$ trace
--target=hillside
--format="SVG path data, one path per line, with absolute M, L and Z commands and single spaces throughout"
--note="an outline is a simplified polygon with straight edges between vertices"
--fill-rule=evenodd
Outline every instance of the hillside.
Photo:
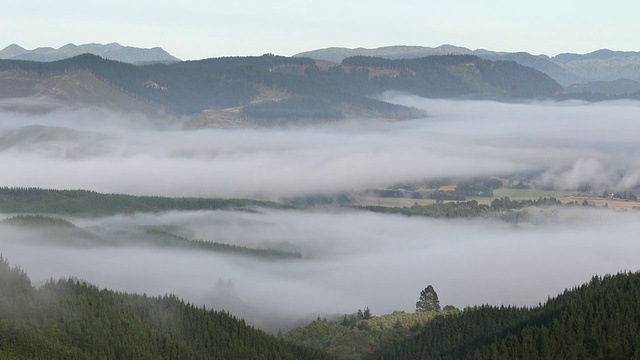
M 391 314 L 376 316 L 364 319 L 358 319 L 358 314 L 350 314 L 335 320 L 317 319 L 306 326 L 293 329 L 284 334 L 284 338 L 300 345 L 323 350 L 335 356 L 339 359 L 362 359 L 383 348 L 418 334 L 424 325 L 438 317 L 456 315 L 460 311 L 453 309 L 440 312 L 430 311 L 424 312 L 408 313 L 401 311 L 396 311 Z
M 591 59 L 577 60 L 566 63 L 564 67 L 576 75 L 595 81 L 614 81 L 622 78 L 629 79 L 640 82 L 640 56 L 630 56 L 626 57 L 616 57 L 604 59 Z
M 0 71 L 0 98 L 24 98 L 31 97 L 55 99 L 65 104 L 80 104 L 86 106 L 95 106 L 114 109 L 123 112 L 157 113 L 158 109 L 150 104 L 111 86 L 98 78 L 89 71 L 81 69 L 69 69 L 68 71 L 43 78 L 34 73 L 16 70 Z M 23 106 L 16 110 L 27 112 L 33 111 L 27 106 Z
M 640 355 L 640 322 L 640 273 L 621 273 L 615 276 L 595 277 L 587 284 L 571 289 L 539 306 L 532 308 L 481 306 L 465 309 L 459 316 L 439 317 L 427 323 L 421 334 L 408 340 L 393 344 L 375 356 L 379 359 L 391 360 L 400 359 L 603 359 L 637 359 Z
M 564 90 L 569 94 L 578 93 L 584 93 L 601 94 L 607 96 L 620 96 L 638 93 L 640 92 L 640 82 L 633 80 L 620 78 L 622 79 L 611 81 L 599 81 L 582 84 L 577 84 L 569 86 Z
M 298 252 L 273 248 L 261 248 L 236 245 L 203 239 L 194 239 L 174 234 L 168 230 L 185 232 L 182 228 L 176 225 L 166 226 L 140 226 L 135 229 L 115 226 L 105 226 L 85 228 L 80 228 L 71 222 L 62 218 L 40 215 L 17 215 L 0 220 L 0 230 L 12 229 L 14 233 L 23 235 L 20 242 L 48 246 L 60 246 L 80 248 L 89 248 L 135 246 L 141 246 L 149 248 L 169 248 L 182 251 L 187 250 L 216 253 L 234 256 L 250 257 L 265 260 L 278 260 L 301 259 L 302 255 Z
M 390 59 L 408 59 L 436 55 L 475 55 L 487 60 L 496 61 L 514 61 L 521 65 L 533 68 L 544 73 L 565 87 L 599 81 L 615 81 L 621 79 L 629 79 L 640 82 L 640 52 L 624 51 L 615 51 L 604 49 L 585 54 L 564 53 L 553 57 L 542 55 L 537 56 L 524 52 L 511 53 L 490 51 L 481 49 L 475 50 L 449 45 L 443 45 L 438 47 L 402 46 L 391 46 L 372 49 L 358 48 L 354 49 L 344 48 L 328 48 L 309 51 L 293 55 L 297 57 L 304 57 L 339 62 L 346 58 L 354 56 L 372 56 Z M 623 87 L 597 94 L 607 95 L 618 93 L 614 96 L 629 95 Z M 618 85 L 614 83 L 609 88 Z M 569 90 L 570 94 L 575 92 Z
M 424 115 L 416 110 L 375 100 L 370 97 L 388 90 L 403 91 L 429 97 L 479 98 L 502 99 L 551 97 L 562 89 L 558 84 L 542 73 L 512 62 L 492 62 L 468 55 L 427 57 L 418 59 L 389 61 L 379 58 L 356 57 L 347 59 L 337 66 L 318 66 L 314 60 L 307 58 L 287 58 L 268 54 L 258 57 L 221 58 L 165 64 L 153 64 L 138 66 L 108 60 L 92 55 L 86 54 L 69 59 L 47 63 L 10 60 L 0 60 L 0 74 L 25 74 L 29 81 L 15 97 L 30 96 L 29 89 L 55 78 L 79 71 L 90 74 L 112 88 L 133 98 L 177 114 L 196 115 L 212 110 L 225 112 L 226 116 L 257 124 L 271 125 L 306 120 L 334 121 L 349 116 L 381 117 L 395 119 L 409 118 Z M 15 81 L 0 83 L 0 94 L 10 98 Z M 92 97 L 93 101 L 76 97 L 81 104 L 88 102 L 99 103 L 102 96 Z M 78 78 L 78 87 L 87 86 Z
M 117 43 L 104 44 L 97 44 L 93 43 L 80 45 L 68 44 L 57 49 L 49 47 L 43 47 L 30 50 L 25 49 L 16 44 L 10 45 L 0 51 L 0 59 L 24 60 L 46 62 L 56 61 L 76 56 L 87 53 L 96 55 L 107 59 L 129 63 L 160 62 L 174 62 L 180 60 L 159 47 L 149 48 L 139 48 L 127 46 L 123 46 Z
M 389 59 L 410 59 L 438 55 L 475 55 L 486 60 L 497 61 L 514 61 L 521 65 L 533 68 L 546 74 L 563 86 L 583 82 L 582 78 L 565 69 L 560 65 L 546 58 L 523 52 L 514 53 L 498 52 L 486 50 L 472 50 L 467 48 L 448 45 L 443 45 L 435 48 L 430 47 L 412 46 L 391 46 L 372 49 L 358 48 L 354 49 L 344 48 L 331 48 L 321 49 L 304 52 L 294 55 L 294 57 L 309 57 L 315 59 L 327 60 L 335 62 L 340 62 L 346 58 L 354 56 L 366 56 L 379 57 Z
M 0 213 L 62 214 L 68 215 L 101 216 L 122 213 L 172 211 L 170 210 L 208 210 L 231 209 L 250 209 L 254 207 L 281 207 L 275 202 L 245 199 L 188 198 L 173 198 L 157 196 L 138 196 L 118 194 L 103 194 L 92 191 L 80 190 L 51 190 L 35 188 L 14 188 L 0 187 Z
M 11 268 L 6 259 L 0 257 L 0 359 L 11 359 L 180 359 L 327 359 L 331 357 L 319 351 L 291 344 L 257 330 L 225 312 L 211 311 L 185 302 L 172 295 L 159 298 L 101 290 L 96 287 L 76 279 L 49 281 L 40 288 L 33 288 L 27 274 L 19 268 Z

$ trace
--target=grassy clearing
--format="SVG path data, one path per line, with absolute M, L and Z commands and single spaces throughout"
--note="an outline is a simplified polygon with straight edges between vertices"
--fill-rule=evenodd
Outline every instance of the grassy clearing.
M 494 198 L 508 197 L 513 200 L 522 200 L 537 199 L 541 197 L 551 197 L 560 198 L 569 196 L 575 193 L 574 192 L 568 191 L 547 190 L 531 189 L 522 189 L 502 188 L 494 190 Z
M 512 200 L 534 200 L 540 198 L 549 198 L 554 197 L 560 199 L 568 198 L 575 193 L 568 191 L 544 190 L 532 189 L 522 189 L 500 188 L 494 191 L 494 197 L 467 197 L 465 201 L 475 200 L 480 204 L 484 204 L 489 205 L 494 199 L 499 198 L 508 197 Z M 366 206 L 410 207 L 416 203 L 420 205 L 428 205 L 436 203 L 436 200 L 432 199 L 393 198 L 389 197 L 361 196 L 354 197 L 355 205 Z M 449 187 L 442 187 L 440 189 L 451 190 Z M 562 202 L 574 201 L 576 199 L 571 199 Z M 628 206 L 629 208 L 638 205 L 638 204 Z M 449 202 L 452 200 L 445 200 L 444 203 Z M 424 196 L 428 196 L 428 193 L 423 193 Z
M 378 206 L 401 207 L 409 207 L 417 203 L 420 205 L 427 205 L 436 203 L 436 200 L 432 199 L 423 199 L 401 198 L 382 197 L 364 196 L 355 196 L 354 199 L 354 205 L 367 206 Z

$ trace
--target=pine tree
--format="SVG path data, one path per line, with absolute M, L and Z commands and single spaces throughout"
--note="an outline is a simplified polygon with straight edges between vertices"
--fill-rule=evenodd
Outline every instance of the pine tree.
M 416 311 L 419 312 L 430 311 L 434 311 L 438 312 L 441 310 L 437 293 L 435 291 L 432 285 L 428 285 L 425 289 L 421 291 L 419 300 L 416 304 Z
M 371 315 L 371 311 L 368 306 L 363 313 L 363 320 L 366 320 L 371 319 L 372 313 Z

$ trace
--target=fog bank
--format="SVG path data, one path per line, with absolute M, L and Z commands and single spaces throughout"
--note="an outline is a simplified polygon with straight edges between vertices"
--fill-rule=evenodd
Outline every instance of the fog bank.
M 5 170 L 0 175 L 0 185 L 54 188 L 80 188 L 106 192 L 176 196 L 271 197 L 332 193 L 402 182 L 444 177 L 496 176 L 517 173 L 536 173 L 541 184 L 559 189 L 574 190 L 583 185 L 614 190 L 638 186 L 640 179 L 640 159 L 636 133 L 640 133 L 640 102 L 624 101 L 589 104 L 581 102 L 509 104 L 484 101 L 431 100 L 388 93 L 385 99 L 427 110 L 428 118 L 397 122 L 352 119 L 336 124 L 295 128 L 181 131 L 179 119 L 167 126 L 169 120 L 119 114 L 98 109 L 71 109 L 63 107 L 52 111 L 26 114 L 8 110 L 12 101 L 4 100 L 0 109 L 0 162 Z
M 440 296 L 441 305 L 452 304 L 459 307 L 484 303 L 493 304 L 535 305 L 567 288 L 588 281 L 592 275 L 638 269 L 639 243 L 634 239 L 640 228 L 636 213 L 620 213 L 610 210 L 560 209 L 559 213 L 563 220 L 559 224 L 535 227 L 516 227 L 500 222 L 476 220 L 438 220 L 361 212 L 310 212 L 269 210 L 262 213 L 229 212 L 225 211 L 129 215 L 98 219 L 72 219 L 77 225 L 89 228 L 96 226 L 114 229 L 162 224 L 176 226 L 195 237 L 245 246 L 263 247 L 286 244 L 301 250 L 302 260 L 269 261 L 246 257 L 187 250 L 157 248 L 146 246 L 64 247 L 30 242 L 24 233 L 0 226 L 0 250 L 12 263 L 21 265 L 37 284 L 52 278 L 75 276 L 103 287 L 154 295 L 174 293 L 192 302 L 230 311 L 264 328 L 275 330 L 293 324 L 286 320 L 317 313 L 345 313 L 369 306 L 376 315 L 398 310 L 413 311 L 420 291 L 431 283 Z

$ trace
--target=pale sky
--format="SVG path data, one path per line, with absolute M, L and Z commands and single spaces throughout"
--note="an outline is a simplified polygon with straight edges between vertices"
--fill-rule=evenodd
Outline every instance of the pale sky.
M 444 44 L 501 51 L 524 51 L 532 53 L 553 55 L 563 52 L 585 53 L 604 48 L 619 50 L 640 50 L 640 23 L 636 20 L 640 11 L 640 2 L 629 0 L 610 0 L 606 2 L 586 0 L 540 0 L 536 1 L 492 0 L 433 1 L 429 0 L 361 1 L 327 0 L 322 1 L 290 0 L 259 1 L 253 0 L 217 1 L 193 0 L 172 1 L 156 0 L 113 0 L 100 3 L 75 0 L 46 1 L 22 0 L 3 3 L 0 13 L 0 49 L 14 42 L 28 49 L 45 46 L 57 48 L 66 44 L 103 43 L 117 42 L 123 45 L 150 48 L 158 45 L 183 60 L 223 56 L 260 55 L 267 52 L 288 56 L 304 51 L 334 46 L 371 48 L 392 45 L 438 46 Z

